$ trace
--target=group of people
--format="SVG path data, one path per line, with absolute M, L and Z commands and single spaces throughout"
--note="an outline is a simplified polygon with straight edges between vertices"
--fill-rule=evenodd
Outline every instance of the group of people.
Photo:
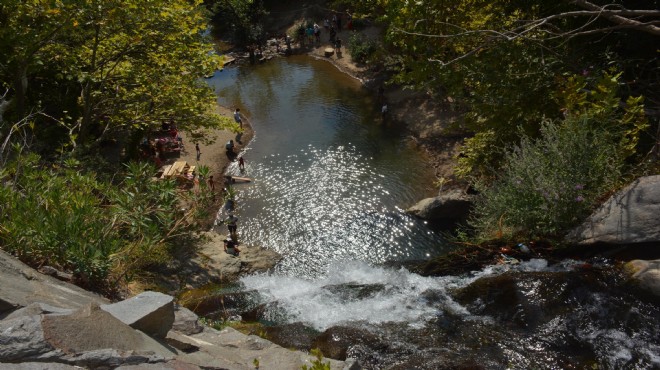
M 343 13 L 339 13 L 333 12 L 331 18 L 325 18 L 323 22 L 324 27 L 329 36 L 328 41 L 334 48 L 336 53 L 340 55 L 341 54 L 342 40 L 337 35 L 342 29 L 342 23 Z M 314 43 L 319 46 L 321 42 L 321 27 L 316 23 L 308 23 L 306 27 L 303 23 L 300 25 L 297 31 L 297 37 L 301 47 L 305 47 L 306 44 L 312 45 Z M 347 28 L 351 31 L 353 27 L 352 16 L 347 12 Z

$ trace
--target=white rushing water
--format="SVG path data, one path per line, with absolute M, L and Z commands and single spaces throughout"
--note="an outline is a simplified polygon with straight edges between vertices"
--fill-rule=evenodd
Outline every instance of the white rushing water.
M 246 290 L 257 290 L 265 303 L 277 303 L 278 307 L 286 312 L 289 322 L 302 322 L 319 330 L 323 330 L 332 326 L 350 322 L 366 322 L 372 324 L 391 322 L 406 322 L 413 326 L 419 326 L 429 319 L 447 312 L 460 315 L 471 316 L 469 312 L 451 299 L 446 291 L 466 286 L 480 277 L 499 274 L 512 269 L 522 271 L 549 271 L 546 260 L 533 260 L 517 265 L 500 265 L 488 267 L 469 276 L 423 277 L 405 270 L 371 266 L 362 261 L 336 261 L 330 265 L 325 276 L 312 280 L 282 275 L 254 275 L 241 278 Z M 570 268 L 569 263 L 551 270 Z M 432 301 L 426 298 L 430 296 L 434 297 Z

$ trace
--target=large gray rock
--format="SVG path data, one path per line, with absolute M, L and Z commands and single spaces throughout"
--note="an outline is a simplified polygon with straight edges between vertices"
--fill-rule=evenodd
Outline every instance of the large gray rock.
M 101 306 L 102 309 L 120 320 L 124 323 L 151 336 L 158 338 L 165 338 L 167 332 L 171 329 L 175 319 L 174 308 L 174 298 L 168 295 L 159 292 L 147 291 L 131 298 L 117 303 Z
M 460 222 L 464 222 L 468 217 L 473 203 L 471 197 L 460 190 L 451 190 L 437 197 L 424 199 L 408 209 L 406 212 L 412 215 L 430 222 L 431 224 L 442 227 L 451 227 Z
M 89 305 L 69 315 L 22 316 L 12 319 L 0 320 L 0 362 L 54 362 L 96 368 L 113 368 L 123 364 L 158 363 L 171 360 L 176 356 L 176 352 L 164 346 L 145 334 L 126 325 L 94 304 Z
M 41 360 L 56 359 L 62 356 L 62 352 L 46 341 L 41 323 L 41 316 L 22 316 L 14 319 L 0 321 L 0 362 L 17 362 L 23 360 Z
M 0 249 L 0 319 L 10 312 L 35 302 L 39 302 L 58 307 L 75 309 L 85 306 L 91 302 L 108 303 L 106 299 L 100 296 L 73 285 L 42 274 L 21 262 Z
M 175 320 L 172 326 L 172 329 L 178 332 L 186 335 L 190 335 L 200 333 L 204 328 L 199 322 L 198 317 L 195 313 L 188 309 L 184 307 L 177 304 L 175 307 Z
M 580 226 L 570 232 L 566 238 L 569 243 L 587 245 L 600 243 L 607 244 L 622 244 L 655 243 L 660 242 L 660 175 L 639 178 L 609 199 Z
M 660 297 L 660 260 L 653 260 L 649 261 L 645 260 L 634 260 L 629 262 L 624 266 L 624 270 L 629 274 L 632 279 L 638 283 L 640 287 L 659 297 Z
M 199 248 L 196 257 L 191 260 L 190 272 L 190 276 L 197 276 L 202 277 L 206 275 L 213 277 L 212 281 L 203 279 L 196 281 L 189 281 L 188 284 L 194 287 L 198 287 L 215 282 L 226 282 L 238 280 L 239 276 L 252 274 L 259 272 L 264 272 L 274 267 L 281 258 L 277 252 L 267 249 L 255 246 L 239 245 L 240 253 L 238 257 L 225 252 L 223 247 L 225 236 L 219 234 L 214 232 L 208 232 L 203 234 L 207 237 L 207 242 L 203 243 Z

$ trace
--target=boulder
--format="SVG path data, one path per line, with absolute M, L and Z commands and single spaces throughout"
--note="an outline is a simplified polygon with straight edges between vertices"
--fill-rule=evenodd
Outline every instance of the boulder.
M 435 226 L 445 228 L 450 228 L 454 226 L 458 223 L 466 221 L 472 206 L 472 197 L 459 190 L 451 190 L 437 197 L 424 199 L 408 209 L 406 212 L 417 217 L 428 221 Z
M 18 362 L 24 360 L 41 360 L 39 361 L 53 360 L 63 355 L 62 351 L 58 350 L 52 345 L 45 340 L 44 332 L 41 323 L 41 316 L 22 316 L 14 319 L 0 321 L 0 362 Z
M 653 260 L 649 261 L 645 260 L 633 260 L 624 265 L 624 269 L 637 284 L 642 288 L 648 291 L 654 295 L 660 297 L 660 260 Z
M 158 363 L 173 359 L 175 355 L 173 351 L 144 334 L 129 327 L 93 303 L 68 315 L 56 314 L 21 316 L 0 321 L 0 362 L 22 363 L 27 362 L 52 362 L 96 368 L 101 367 L 113 368 L 123 364 Z
M 76 286 L 39 273 L 35 270 L 0 249 L 0 297 L 0 318 L 19 308 L 27 306 L 32 303 L 39 302 L 62 308 L 77 309 L 83 307 L 91 302 L 108 303 L 106 299 Z
M 601 244 L 629 244 L 656 243 L 660 242 L 660 175 L 654 175 L 638 179 L 611 197 L 581 225 L 570 232 L 566 237 L 566 241 L 572 244 L 584 245 Z
M 206 274 L 210 274 L 217 277 L 216 282 L 229 282 L 237 280 L 239 276 L 260 272 L 264 272 L 272 268 L 282 258 L 277 252 L 267 249 L 255 246 L 239 245 L 240 253 L 238 257 L 225 252 L 223 247 L 225 236 L 219 234 L 214 232 L 203 233 L 209 240 L 200 246 L 198 254 L 191 262 L 197 265 Z M 190 285 L 201 286 L 210 283 L 210 281 L 199 280 Z M 196 271 L 191 271 L 193 276 Z
M 174 307 L 174 298 L 168 295 L 157 292 L 147 291 L 131 298 L 117 303 L 106 305 L 102 305 L 100 308 L 109 313 L 124 323 L 153 337 L 160 338 L 164 338 L 172 327 L 175 320 Z
M 186 335 L 190 335 L 200 333 L 204 328 L 199 322 L 198 317 L 195 313 L 188 309 L 177 304 L 176 303 L 174 312 L 175 318 L 172 329 L 178 332 Z

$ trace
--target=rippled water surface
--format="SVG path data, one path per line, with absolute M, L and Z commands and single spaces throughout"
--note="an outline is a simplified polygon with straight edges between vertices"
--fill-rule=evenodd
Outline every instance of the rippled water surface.
M 265 325 L 268 338 L 287 348 L 320 348 L 326 356 L 340 359 L 355 358 L 368 369 L 660 369 L 660 308 L 654 300 L 639 293 L 609 262 L 597 260 L 589 263 L 568 260 L 552 266 L 540 258 L 514 265 L 496 265 L 460 276 L 422 277 L 405 270 L 378 265 L 384 261 L 418 259 L 446 251 L 442 239 L 401 210 L 432 192 L 432 178 L 421 155 L 407 146 L 404 135 L 382 125 L 375 100 L 354 81 L 324 62 L 303 58 L 286 58 L 253 67 L 227 69 L 210 79 L 224 105 L 238 106 L 247 111 L 257 135 L 245 154 L 248 175 L 254 183 L 238 185 L 239 234 L 244 242 L 278 250 L 284 257 L 274 273 L 243 277 L 235 287 L 220 287 L 204 314 L 258 321 Z M 239 174 L 235 164 L 228 171 Z
M 240 219 L 239 233 L 243 242 L 278 250 L 284 257 L 278 268 L 280 273 L 302 277 L 312 277 L 324 274 L 330 261 L 340 260 L 358 260 L 377 263 L 393 260 L 420 259 L 440 252 L 443 247 L 441 238 L 426 228 L 423 223 L 404 214 L 401 210 L 433 192 L 433 177 L 423 156 L 407 144 L 404 135 L 394 128 L 383 125 L 376 102 L 359 82 L 339 72 L 328 63 L 303 57 L 294 57 L 272 61 L 255 67 L 239 67 L 219 72 L 209 81 L 217 90 L 222 105 L 242 107 L 257 133 L 245 155 L 247 169 L 243 175 L 254 179 L 253 184 L 235 185 L 239 191 L 237 213 Z M 235 165 L 228 170 L 235 174 L 240 174 Z

